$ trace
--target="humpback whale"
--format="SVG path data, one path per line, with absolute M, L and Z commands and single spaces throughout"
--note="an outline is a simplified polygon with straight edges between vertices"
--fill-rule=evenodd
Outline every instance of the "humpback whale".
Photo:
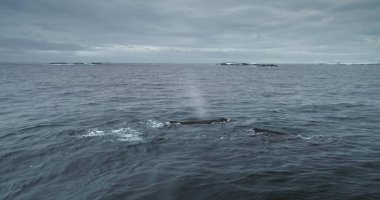
M 187 125 L 204 124 L 211 124 L 222 123 L 226 123 L 230 121 L 230 119 L 228 118 L 220 118 L 218 119 L 202 120 L 196 120 L 180 121 L 169 121 L 170 124 L 180 124 Z

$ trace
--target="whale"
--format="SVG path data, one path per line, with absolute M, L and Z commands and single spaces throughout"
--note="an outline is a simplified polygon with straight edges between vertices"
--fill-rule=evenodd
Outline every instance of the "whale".
M 217 119 L 200 120 L 195 120 L 179 121 L 169 121 L 170 124 L 177 124 L 188 125 L 205 124 L 216 124 L 220 123 L 221 124 L 229 122 L 231 120 L 228 118 L 219 118 Z

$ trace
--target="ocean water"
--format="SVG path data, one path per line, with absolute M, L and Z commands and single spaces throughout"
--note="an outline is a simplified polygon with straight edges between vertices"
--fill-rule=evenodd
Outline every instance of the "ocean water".
M 380 65 L 281 65 L 277 68 L 183 64 L 119 64 L 56 66 L 42 64 L 0 64 L 0 199 L 165 199 L 380 199 Z M 167 126 L 168 120 L 208 119 L 228 116 L 232 120 L 225 124 Z M 263 128 L 285 132 L 285 135 L 255 133 L 254 128 Z

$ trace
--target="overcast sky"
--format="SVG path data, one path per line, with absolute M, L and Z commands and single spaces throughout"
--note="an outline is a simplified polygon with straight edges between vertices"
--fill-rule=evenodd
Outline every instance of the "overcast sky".
M 209 63 L 230 61 L 249 62 L 300 63 L 335 62 L 349 63 L 366 62 L 380 62 L 380 0 L 276 0 L 271 1 L 247 0 L 28 0 L 0 0 L 0 61 L 5 62 L 97 61 L 120 62 L 140 62 Z

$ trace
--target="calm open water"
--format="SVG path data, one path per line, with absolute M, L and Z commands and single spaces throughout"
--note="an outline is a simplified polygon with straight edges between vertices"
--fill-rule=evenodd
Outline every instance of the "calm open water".
M 0 64 L 0 199 L 191 199 L 380 199 L 380 66 L 340 65 L 281 65 L 277 68 L 266 68 L 242 66 L 151 64 L 108 64 L 89 66 L 54 66 L 43 64 Z M 226 124 L 167 126 L 165 122 L 172 120 L 220 118 L 229 117 L 232 121 Z M 289 133 L 285 136 L 258 134 L 252 130 L 256 127 L 277 130 Z

